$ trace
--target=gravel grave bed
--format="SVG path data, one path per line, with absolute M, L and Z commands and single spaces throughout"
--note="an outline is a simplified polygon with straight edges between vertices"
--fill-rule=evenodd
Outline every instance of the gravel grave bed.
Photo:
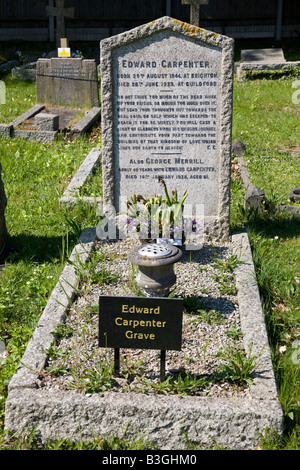
M 220 264 L 227 262 L 232 255 L 230 244 L 206 246 L 199 250 L 184 252 L 181 260 L 175 264 L 174 268 L 177 278 L 176 284 L 173 288 L 171 295 L 185 299 L 183 315 L 182 334 L 182 351 L 166 351 L 166 377 L 174 376 L 183 371 L 198 378 L 206 376 L 213 377 L 224 360 L 216 357 L 219 351 L 228 347 L 243 348 L 242 335 L 233 338 L 228 334 L 228 330 L 240 331 L 239 307 L 236 293 L 220 293 L 222 285 L 220 281 Z M 88 280 L 83 278 L 80 283 L 78 294 L 67 315 L 64 328 L 73 332 L 69 337 L 65 336 L 58 338 L 49 355 L 48 363 L 40 378 L 42 387 L 64 390 L 74 389 L 81 393 L 98 393 L 95 391 L 89 392 L 87 385 L 93 376 L 101 374 L 99 364 L 113 364 L 113 350 L 109 348 L 98 348 L 98 308 L 100 295 L 136 296 L 132 281 L 135 275 L 126 254 L 141 243 L 137 240 L 126 239 L 115 242 L 97 242 L 94 254 L 96 262 L 91 271 L 95 274 L 101 272 L 118 275 L 108 283 L 93 282 L 93 277 Z M 114 383 L 110 390 L 126 393 L 134 392 L 153 393 L 157 390 L 145 382 L 160 384 L 160 350 L 120 349 L 120 376 L 114 376 Z M 244 398 L 250 395 L 248 385 L 237 385 L 227 381 L 211 381 L 201 389 L 197 389 L 197 395 L 207 396 Z M 235 287 L 234 273 L 229 274 L 225 272 L 222 279 L 226 278 L 226 286 Z

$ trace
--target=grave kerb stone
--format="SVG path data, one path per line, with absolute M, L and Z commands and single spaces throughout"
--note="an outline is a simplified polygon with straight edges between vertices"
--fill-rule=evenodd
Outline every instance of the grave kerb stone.
M 35 130 L 17 129 L 13 129 L 12 133 L 12 137 L 18 138 L 22 138 L 28 140 L 32 140 L 46 143 L 53 142 L 57 139 L 58 135 L 58 131 L 49 131 Z
M 36 128 L 39 130 L 48 131 L 57 131 L 59 128 L 59 116 L 51 113 L 43 113 L 41 112 L 36 115 L 34 120 Z
M 17 79 L 20 80 L 27 81 L 25 80 L 35 81 L 36 79 L 36 62 L 32 63 L 23 65 L 19 67 L 13 67 L 11 73 L 12 73 L 12 77 Z
M 167 17 L 163 17 L 150 23 L 101 41 L 103 176 L 103 191 L 104 207 L 114 207 L 117 214 L 120 210 L 122 198 L 129 198 L 134 193 L 149 197 L 163 192 L 157 180 L 158 175 L 165 177 L 169 188 L 177 187 L 179 198 L 188 189 L 186 204 L 204 205 L 204 239 L 225 240 L 229 235 L 230 181 L 233 66 L 233 39 Z M 169 108 L 173 112 L 167 113 L 163 104 L 168 95 L 176 100 Z M 159 144 L 154 143 L 150 149 L 143 148 L 141 134 L 146 143 L 160 139 Z M 179 124 L 180 114 L 188 117 L 189 125 Z M 158 137 L 164 127 L 168 128 L 169 138 Z M 148 69 L 139 67 L 133 68 L 134 59 L 137 63 L 149 65 Z M 130 104 L 129 95 L 133 96 L 131 105 L 124 106 L 125 97 Z M 188 68 L 194 60 L 200 68 Z M 162 142 L 174 139 L 174 147 Z M 184 106 L 180 103 L 185 101 L 193 104 Z M 150 101 L 152 95 L 157 95 L 157 100 Z M 134 104 L 144 100 L 145 106 Z M 152 74 L 161 78 L 146 78 Z M 135 145 L 129 144 L 130 140 L 137 141 Z M 143 71 L 145 80 L 140 78 Z M 186 137 L 187 133 L 196 137 Z M 160 119 L 154 116 L 160 114 Z
M 81 135 L 87 131 L 100 119 L 101 113 L 101 108 L 99 107 L 93 107 L 91 110 L 87 111 L 85 115 L 72 129 L 69 135 L 72 141 L 73 140 Z
M 0 136 L 5 137 L 11 137 L 13 130 L 13 125 L 9 124 L 0 124 Z
M 97 205 L 97 207 L 102 205 L 102 197 L 88 196 L 80 196 L 80 191 L 85 183 L 87 179 L 93 172 L 97 166 L 99 166 L 101 158 L 101 152 L 97 147 L 91 150 L 79 168 L 69 184 L 59 202 L 60 206 L 67 206 L 69 207 L 76 206 L 79 201 L 83 201 L 83 202 L 93 206 Z
M 12 121 L 11 121 L 10 125 L 15 126 L 21 125 L 24 121 L 33 117 L 40 112 L 45 109 L 45 106 L 40 104 L 37 104 L 35 105 L 27 111 L 25 112 L 21 115 L 16 118 Z

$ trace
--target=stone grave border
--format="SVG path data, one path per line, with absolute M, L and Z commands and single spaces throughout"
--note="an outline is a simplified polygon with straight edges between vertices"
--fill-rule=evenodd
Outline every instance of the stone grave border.
M 92 173 L 96 167 L 100 165 L 101 157 L 101 151 L 97 148 L 93 148 L 89 153 L 79 168 L 69 184 L 63 195 L 60 199 L 59 204 L 63 206 L 73 207 L 77 205 L 78 201 L 88 202 L 91 205 L 97 204 L 97 205 L 102 203 L 102 197 L 84 196 L 79 196 L 80 190 L 85 183 L 87 179 Z
M 25 121 L 35 116 L 41 112 L 46 108 L 46 105 L 41 104 L 37 104 L 8 124 L 0 124 L 0 136 L 21 138 L 43 142 L 53 142 L 58 138 L 59 131 L 33 130 L 27 130 L 15 129 L 15 126 L 21 125 Z M 94 125 L 101 115 L 101 107 L 94 107 L 87 111 L 85 115 L 70 131 L 70 139 L 73 140 L 86 132 Z
M 22 358 L 19 366 L 9 385 L 5 411 L 5 429 L 16 432 L 35 428 L 42 442 L 48 439 L 68 438 L 76 441 L 93 439 L 95 435 L 122 434 L 126 428 L 126 437 L 145 436 L 161 450 L 183 449 L 182 438 L 182 428 L 192 442 L 209 446 L 215 443 L 219 445 L 239 450 L 253 449 L 259 442 L 259 433 L 263 434 L 266 428 L 272 429 L 281 436 L 283 429 L 283 414 L 278 397 L 265 323 L 261 305 L 249 241 L 246 233 L 232 234 L 232 251 L 244 262 L 237 267 L 236 278 L 241 324 L 246 350 L 252 341 L 253 346 L 252 353 L 260 356 L 257 366 L 254 385 L 250 386 L 250 396 L 244 399 L 183 396 L 146 395 L 142 394 L 109 392 L 102 397 L 96 394 L 82 395 L 74 391 L 48 390 L 39 387 L 39 375 L 47 363 L 47 352 L 53 341 L 52 333 L 65 318 L 69 308 L 75 298 L 78 282 L 75 265 L 86 262 L 96 243 L 96 228 L 88 228 L 83 231 L 70 257 L 71 264 L 66 265 L 54 289 Z

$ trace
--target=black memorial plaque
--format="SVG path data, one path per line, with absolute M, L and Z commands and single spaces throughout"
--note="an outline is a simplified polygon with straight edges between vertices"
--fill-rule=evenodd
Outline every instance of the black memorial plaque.
M 99 347 L 144 349 L 181 350 L 183 299 L 158 298 L 109 296 L 99 296 Z

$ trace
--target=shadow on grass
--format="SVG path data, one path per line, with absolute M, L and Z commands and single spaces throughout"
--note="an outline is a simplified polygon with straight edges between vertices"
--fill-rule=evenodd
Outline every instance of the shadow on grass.
M 76 241 L 76 237 L 72 234 L 52 237 L 38 237 L 23 233 L 16 236 L 12 236 L 8 235 L 3 251 L 0 254 L 0 266 L 6 263 L 12 264 L 20 261 L 24 261 L 40 263 L 47 262 L 58 262 L 66 260 L 71 253 Z
M 279 236 L 281 238 L 285 239 L 298 238 L 300 235 L 300 215 L 296 216 L 292 216 L 287 214 L 279 214 L 272 217 L 267 220 L 262 219 L 258 220 L 255 227 L 256 231 L 260 231 L 260 233 L 267 237 L 271 237 L 275 235 Z
M 273 209 L 269 211 L 264 211 L 252 209 L 246 210 L 240 206 L 238 220 L 231 224 L 232 232 L 250 229 L 266 238 L 272 238 L 276 235 L 282 239 L 287 239 L 298 238 L 300 234 L 300 214 L 296 215 L 297 214 L 292 215 L 285 211 L 277 211 Z

